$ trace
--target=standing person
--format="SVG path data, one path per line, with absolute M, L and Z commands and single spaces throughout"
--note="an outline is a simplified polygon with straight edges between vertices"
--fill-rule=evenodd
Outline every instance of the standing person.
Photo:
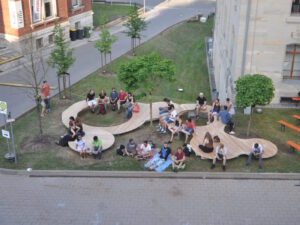
M 210 153 L 213 152 L 213 139 L 210 133 L 208 132 L 206 132 L 204 139 L 202 144 L 199 145 L 199 147 L 202 151 L 206 153 Z
M 185 162 L 185 155 L 181 147 L 178 147 L 176 153 L 171 157 L 172 159 L 172 170 L 175 172 L 177 172 L 178 169 L 184 169 L 185 167 L 184 160 Z
M 200 91 L 199 95 L 196 100 L 196 116 L 199 117 L 199 111 L 204 110 L 206 110 L 206 102 L 207 104 L 206 98 L 205 98 L 203 93 L 201 92 Z
M 120 89 L 118 96 L 117 107 L 118 109 L 118 113 L 120 113 L 120 107 L 127 102 L 127 94 L 124 90 L 123 92 L 123 89 Z
M 82 137 L 81 135 L 78 135 L 76 140 L 75 141 L 76 149 L 80 154 L 80 155 L 82 158 L 83 159 L 87 157 L 86 147 L 85 145 L 85 141 Z
M 97 137 L 99 136 L 94 136 L 91 144 L 92 144 L 91 154 L 92 154 L 94 158 L 95 160 L 98 154 L 99 160 L 102 158 L 102 141 Z
M 47 84 L 47 80 L 44 80 L 42 85 L 41 86 L 41 91 L 44 96 L 44 101 L 46 105 L 46 113 L 49 113 L 50 111 L 50 87 L 48 83 Z
M 222 123 L 229 126 L 230 135 L 231 134 L 235 134 L 235 132 L 233 130 L 234 123 L 232 122 L 231 117 L 228 111 L 227 110 L 227 106 L 225 105 L 223 110 L 218 114 L 217 119 L 218 121 L 220 116 L 221 118 Z
M 248 160 L 246 164 L 246 168 L 247 167 L 250 165 L 253 155 L 255 158 L 259 158 L 259 169 L 262 169 L 262 159 L 263 149 L 262 145 L 258 143 L 254 143 L 252 147 L 252 151 L 250 152 Z
M 95 110 L 97 103 L 95 99 L 94 100 L 95 96 L 95 93 L 93 89 L 90 89 L 89 93 L 87 94 L 86 101 L 88 106 L 91 110 L 92 113 L 96 112 L 95 111 Z
M 233 104 L 230 99 L 231 98 L 227 98 L 226 101 L 227 110 L 232 117 L 235 113 L 235 110 Z
M 224 144 L 221 143 L 221 144 L 217 146 L 216 150 L 216 154 L 214 158 L 213 157 L 213 162 L 211 166 L 211 169 L 214 169 L 215 168 L 216 160 L 221 160 L 223 161 L 222 168 L 224 172 L 226 169 L 226 163 L 227 149 L 224 145 Z
M 212 106 L 212 108 L 208 113 L 208 119 L 207 124 L 210 124 L 213 120 L 213 116 L 217 115 L 220 112 L 221 106 L 219 99 L 217 98 L 214 102 Z
M 110 98 L 109 96 L 110 100 L 110 103 L 112 107 L 112 109 L 114 112 L 118 101 L 118 93 L 114 87 L 113 87 L 111 92 L 110 93 Z
M 180 131 L 185 134 L 185 144 L 187 144 L 188 138 L 190 136 L 192 136 L 195 131 L 195 125 L 194 121 L 190 118 L 189 119 L 185 121 L 185 124 L 182 130 Z

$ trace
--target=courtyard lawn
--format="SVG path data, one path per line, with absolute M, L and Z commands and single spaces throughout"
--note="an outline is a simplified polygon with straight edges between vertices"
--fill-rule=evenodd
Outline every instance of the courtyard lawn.
M 93 23 L 95 27 L 98 27 L 100 25 L 100 21 L 103 17 L 104 18 L 109 22 L 113 20 L 117 19 L 121 17 L 127 16 L 129 14 L 131 6 L 127 5 L 123 5 L 111 4 L 113 5 L 107 4 L 98 3 L 94 3 L 93 2 L 92 7 L 94 13 L 93 18 Z
M 104 152 L 102 161 L 91 159 L 81 160 L 78 154 L 68 148 L 63 148 L 53 143 L 67 131 L 61 121 L 61 113 L 70 105 L 77 101 L 84 99 L 89 89 L 94 88 L 97 93 L 104 87 L 108 95 L 112 86 L 120 89 L 120 85 L 115 74 L 121 62 L 129 60 L 130 56 L 126 55 L 114 61 L 112 65 L 113 71 L 111 75 L 104 75 L 97 71 L 79 82 L 72 87 L 73 100 L 59 100 L 56 96 L 51 99 L 52 112 L 43 119 L 43 126 L 45 135 L 41 142 L 37 137 L 38 133 L 36 122 L 36 112 L 32 111 L 17 120 L 14 124 L 18 155 L 18 165 L 4 160 L 3 156 L 7 152 L 5 139 L 0 138 L 0 166 L 4 168 L 11 168 L 24 169 L 28 167 L 35 169 L 63 169 L 106 170 L 124 170 L 139 171 L 144 170 L 143 166 L 144 162 L 117 156 L 115 150 L 120 144 L 124 144 L 129 138 L 134 137 L 140 144 L 144 139 L 152 140 L 159 146 L 170 138 L 169 134 L 162 136 L 155 132 L 155 127 L 150 127 L 148 123 L 131 133 L 116 136 L 116 141 L 112 148 Z M 208 78 L 205 58 L 204 37 L 210 34 L 213 23 L 210 19 L 207 24 L 191 23 L 181 23 L 169 29 L 141 46 L 137 50 L 137 55 L 148 53 L 154 50 L 160 54 L 173 60 L 177 68 L 176 77 L 176 82 L 172 83 L 161 84 L 153 94 L 156 101 L 161 101 L 163 97 L 169 96 L 174 101 L 180 103 L 194 102 L 197 95 L 202 90 L 210 100 Z M 300 136 L 287 128 L 285 133 L 280 132 L 280 126 L 275 121 L 282 119 L 295 123 L 291 116 L 296 113 L 297 109 L 264 109 L 263 114 L 254 114 L 251 132 L 251 137 L 265 138 L 275 143 L 279 149 L 278 154 L 274 157 L 263 161 L 263 172 L 300 172 L 300 152 L 291 152 L 285 142 L 290 139 L 297 142 Z M 107 125 L 107 123 L 118 123 L 123 120 L 124 114 L 118 114 L 111 111 L 107 117 L 89 113 L 84 116 L 89 124 Z M 254 160 L 249 170 L 245 170 L 246 155 L 236 159 L 228 161 L 227 171 L 240 172 L 258 172 L 258 162 Z M 187 159 L 186 171 L 210 171 L 210 161 L 202 160 L 198 157 L 193 156 Z M 248 117 L 238 112 L 234 119 L 236 123 L 236 136 L 245 137 Z M 176 137 L 171 146 L 173 150 L 184 143 L 183 136 Z M 197 120 L 197 125 L 205 125 L 206 119 Z M 215 171 L 221 171 L 221 165 L 217 164 Z M 176 91 L 179 87 L 185 90 L 181 93 Z M 146 103 L 147 97 L 140 100 Z M 117 120 L 112 122 L 114 115 Z

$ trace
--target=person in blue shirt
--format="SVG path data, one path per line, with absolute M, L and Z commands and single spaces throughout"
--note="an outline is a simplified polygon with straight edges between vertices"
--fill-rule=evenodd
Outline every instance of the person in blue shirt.
M 233 123 L 230 115 L 228 111 L 227 110 L 227 106 L 224 106 L 223 110 L 218 114 L 217 119 L 218 121 L 221 116 L 221 119 L 222 123 L 228 125 L 229 127 L 230 134 L 235 134 L 235 132 L 233 130 L 234 123 Z
M 112 110 L 114 111 L 116 107 L 118 100 L 118 93 L 114 87 L 113 87 L 111 92 L 110 93 L 110 103 L 112 106 Z
M 166 141 L 161 148 L 161 151 L 159 152 L 161 160 L 162 159 L 167 160 L 170 153 L 171 153 L 171 149 L 168 147 L 168 143 Z

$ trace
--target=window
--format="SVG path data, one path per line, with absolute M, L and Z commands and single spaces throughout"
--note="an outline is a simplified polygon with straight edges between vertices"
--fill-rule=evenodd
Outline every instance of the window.
M 81 0 L 72 0 L 72 7 L 74 7 L 72 8 L 77 7 L 81 5 Z
M 43 38 L 40 38 L 36 39 L 36 49 L 42 48 L 43 46 Z
M 45 5 L 44 9 L 45 7 L 45 17 L 47 18 L 52 16 L 51 13 L 51 2 L 50 4 L 49 0 L 47 1 L 45 0 L 44 7 Z
M 41 22 L 52 17 L 56 16 L 56 10 L 57 12 L 56 5 L 56 0 L 31 0 L 31 6 L 32 22 L 35 23 Z
M 48 42 L 49 44 L 53 44 L 54 36 L 53 34 L 52 34 L 48 36 Z
M 300 44 L 290 44 L 292 45 L 287 45 L 286 51 L 284 64 L 283 67 L 283 79 L 300 79 Z
M 300 15 L 300 0 L 293 0 L 292 5 L 291 14 L 296 14 Z

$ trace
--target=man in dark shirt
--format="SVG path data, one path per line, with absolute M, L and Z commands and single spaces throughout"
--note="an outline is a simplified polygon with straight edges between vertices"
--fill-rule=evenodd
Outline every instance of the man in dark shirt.
M 112 109 L 115 110 L 118 99 L 118 93 L 114 87 L 113 87 L 111 92 L 110 93 L 110 104 L 112 105 Z
M 93 113 L 95 112 L 95 108 L 97 104 L 96 100 L 94 99 L 95 97 L 95 93 L 93 89 L 91 89 L 87 95 L 86 100 L 87 103 L 89 108 L 90 108 Z
M 196 101 L 196 116 L 199 116 L 199 111 L 202 110 L 206 110 L 206 98 L 205 98 L 203 93 L 201 92 L 197 98 Z

